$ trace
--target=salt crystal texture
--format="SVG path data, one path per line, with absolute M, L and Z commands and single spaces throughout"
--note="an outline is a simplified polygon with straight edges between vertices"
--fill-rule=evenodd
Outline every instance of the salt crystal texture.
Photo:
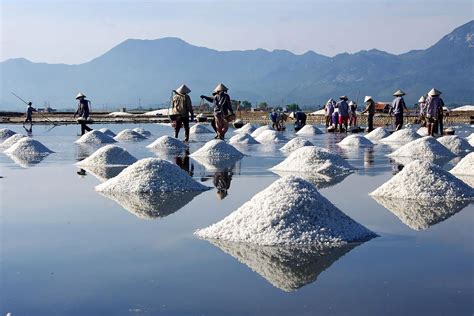
M 402 170 L 378 188 L 368 195 L 389 198 L 396 198 L 408 200 L 413 200 L 428 199 L 432 201 L 457 200 L 474 199 L 474 190 L 469 186 L 444 169 L 430 162 L 416 160 L 406 165 Z
M 300 135 L 310 136 L 314 135 L 323 134 L 323 132 L 318 128 L 312 125 L 306 125 L 302 127 L 296 134 L 302 136 Z
M 136 162 L 138 160 L 128 152 L 128 151 L 121 147 L 113 145 L 107 145 L 95 151 L 92 155 L 85 159 L 75 164 L 78 165 L 93 165 L 91 166 L 100 165 L 104 165 L 108 166 L 117 165 L 123 166 L 124 165 L 130 165 Z
M 117 117 L 129 117 L 134 115 L 134 114 L 126 112 L 112 112 L 107 114 L 108 116 Z
M 237 129 L 234 130 L 234 133 L 245 133 L 249 134 L 253 133 L 256 129 L 256 127 L 249 123 L 244 124 L 241 128 Z
M 11 130 L 6 128 L 2 128 L 1 130 L 0 128 L 0 142 L 2 142 L 8 138 L 16 134 L 15 132 Z
M 213 131 L 212 131 L 205 126 L 199 123 L 194 125 L 190 128 L 190 134 L 202 134 L 213 133 Z
M 255 138 L 258 142 L 263 143 L 277 143 L 286 141 L 286 139 L 284 135 L 280 132 L 279 132 L 272 130 L 267 130 L 263 131 Z
M 421 136 L 416 133 L 412 128 L 404 128 L 391 134 L 391 135 L 380 140 L 380 142 L 385 143 L 407 143 L 412 141 L 421 137 Z
M 201 238 L 208 239 L 219 239 L 237 242 L 245 242 L 263 245 L 313 244 L 330 247 L 338 246 L 350 242 L 363 241 L 368 240 L 376 236 L 375 234 L 346 215 L 320 194 L 312 184 L 300 178 L 290 176 L 279 179 L 267 188 L 257 194 L 250 200 L 219 222 L 194 233 Z
M 4 142 L 0 144 L 1 147 L 7 148 L 11 146 L 17 142 L 19 140 L 27 136 L 20 134 L 15 134 L 5 139 L 5 141 Z
M 254 144 L 258 144 L 260 143 L 256 140 L 250 135 L 246 133 L 240 133 L 236 135 L 235 135 L 229 139 L 229 143 L 232 144 L 242 144 L 247 145 Z
M 113 143 L 117 142 L 113 138 L 97 130 L 93 130 L 88 132 L 83 135 L 77 140 L 76 139 L 75 143 L 82 144 L 88 144 L 93 145 L 98 144 Z
M 389 131 L 384 128 L 380 127 L 376 128 L 364 136 L 366 138 L 372 141 L 378 141 L 390 135 Z
M 138 141 L 146 139 L 146 137 L 131 129 L 125 129 L 118 133 L 117 136 L 114 137 L 115 140 L 120 141 L 130 142 L 133 141 Z
M 4 151 L 7 155 L 8 154 L 20 157 L 24 157 L 45 156 L 55 152 L 45 146 L 40 142 L 34 139 L 28 137 L 24 137 L 19 140 L 14 144 Z
M 306 146 L 296 150 L 292 153 L 283 161 L 279 164 L 271 168 L 272 171 L 279 171 L 305 173 L 320 173 L 326 175 L 335 175 L 350 172 L 355 169 L 346 161 L 340 156 L 324 148 L 313 146 Z
M 147 138 L 151 136 L 151 132 L 147 130 L 146 130 L 143 128 L 135 128 L 132 130 L 138 133 Z
M 178 139 L 166 135 L 158 138 L 152 143 L 146 146 L 146 147 L 151 149 L 154 150 L 161 151 L 169 153 L 180 153 L 185 151 L 189 149 L 189 146 L 184 143 Z
M 309 182 L 313 184 L 318 190 L 321 189 L 328 188 L 337 184 L 343 181 L 347 177 L 352 173 L 348 172 L 340 173 L 338 174 L 326 175 L 318 173 L 289 172 L 272 170 L 272 172 L 282 177 L 283 177 L 297 174 L 296 175 Z
M 458 175 L 463 175 L 474 176 L 474 153 L 471 153 L 467 155 L 457 163 L 455 167 L 450 170 L 451 173 Z
M 252 137 L 256 138 L 263 132 L 268 130 L 272 130 L 274 129 L 267 125 L 263 126 L 262 126 L 253 131 L 251 135 Z
M 453 153 L 441 144 L 434 138 L 430 136 L 426 136 L 424 137 L 413 141 L 409 143 L 404 145 L 392 153 L 386 156 L 393 157 L 408 157 L 414 159 L 434 161 L 438 159 L 445 158 L 450 158 L 455 157 Z
M 215 139 L 207 142 L 206 144 L 195 152 L 190 155 L 190 157 L 216 157 L 221 158 L 238 157 L 240 158 L 244 156 L 241 152 L 231 145 L 226 143 L 222 140 Z
M 140 192 L 172 192 L 195 191 L 203 191 L 209 189 L 195 180 L 179 167 L 167 161 L 155 158 L 146 158 L 138 161 L 125 169 L 117 176 L 95 187 L 96 191 L 103 192 L 116 192 L 127 193 L 131 192 L 135 193 Z
M 339 146 L 352 146 L 357 147 L 368 146 L 372 146 L 373 144 L 372 142 L 363 136 L 359 135 L 348 135 L 350 136 L 346 136 L 343 140 L 338 143 Z
M 453 153 L 456 155 L 461 154 L 466 152 L 470 152 L 474 149 L 473 148 L 466 139 L 460 137 L 456 135 L 450 135 L 448 136 L 444 136 L 437 139 L 437 141 L 447 148 Z
M 117 135 L 109 129 L 107 128 L 102 128 L 100 129 L 99 130 L 99 131 L 106 135 L 107 135 L 113 138 L 114 137 Z
M 428 136 L 428 131 L 427 127 L 421 127 L 417 130 L 417 134 L 421 136 Z
M 286 144 L 281 148 L 279 149 L 283 152 L 288 154 L 302 147 L 309 146 L 313 146 L 313 144 L 309 141 L 303 138 L 299 137 L 295 137 Z

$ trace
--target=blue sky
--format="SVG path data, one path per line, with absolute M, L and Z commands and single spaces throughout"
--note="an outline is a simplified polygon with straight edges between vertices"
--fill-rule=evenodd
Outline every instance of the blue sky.
M 363 49 L 375 48 L 398 54 L 414 49 L 426 49 L 456 27 L 474 19 L 474 0 L 428 1 L 376 1 L 372 0 L 360 1 L 337 0 L 333 1 L 269 1 L 224 1 L 145 1 L 77 0 L 73 1 L 55 0 L 0 0 L 1 19 L 0 60 L 18 57 L 24 57 L 37 62 L 62 63 L 76 64 L 86 62 L 100 55 L 124 40 L 130 38 L 151 39 L 172 36 L 181 38 L 192 44 L 221 50 L 266 49 L 286 49 L 296 53 L 303 53 L 310 50 L 329 56 L 344 52 L 356 52 Z

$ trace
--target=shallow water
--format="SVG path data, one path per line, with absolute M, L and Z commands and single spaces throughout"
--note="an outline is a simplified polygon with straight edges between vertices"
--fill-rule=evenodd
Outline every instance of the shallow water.
M 74 163 L 93 152 L 94 148 L 74 144 L 79 128 L 71 125 L 54 127 L 33 126 L 33 136 L 56 152 L 34 164 L 16 161 L 0 153 L 0 226 L 0 278 L 0 314 L 31 315 L 287 315 L 472 315 L 474 294 L 473 249 L 473 205 L 450 206 L 454 211 L 429 221 L 412 223 L 395 206 L 391 212 L 367 194 L 389 179 L 399 168 L 384 156 L 394 148 L 384 145 L 355 149 L 342 148 L 334 144 L 345 135 L 325 134 L 307 138 L 312 142 L 340 153 L 358 170 L 346 177 L 331 179 L 321 185 L 320 192 L 345 213 L 381 236 L 361 244 L 353 244 L 336 251 L 266 247 L 199 240 L 192 233 L 223 218 L 280 177 L 267 169 L 283 160 L 285 155 L 278 150 L 285 143 L 269 146 L 253 146 L 242 151 L 249 156 L 227 166 L 207 169 L 196 160 L 171 157 L 165 157 L 190 171 L 195 179 L 214 188 L 195 196 L 166 196 L 169 208 L 159 208 L 156 199 L 144 196 L 106 197 L 94 191 L 94 187 L 104 178 L 117 174 L 120 170 L 95 170 L 80 176 Z M 133 143 L 118 143 L 138 158 L 160 156 L 144 147 L 159 136 L 172 133 L 169 127 L 155 124 L 125 125 L 106 125 L 116 134 L 124 128 L 142 127 L 154 133 L 150 139 Z M 214 135 L 206 134 L 197 136 L 191 144 L 191 153 Z M 25 132 L 20 125 L 1 125 L 19 132 Z M 464 127 L 456 133 L 462 136 L 472 132 L 472 128 Z M 294 132 L 290 130 L 284 132 L 288 138 L 294 137 Z M 455 162 L 449 162 L 443 166 L 448 169 Z M 93 125 L 97 130 L 105 125 Z

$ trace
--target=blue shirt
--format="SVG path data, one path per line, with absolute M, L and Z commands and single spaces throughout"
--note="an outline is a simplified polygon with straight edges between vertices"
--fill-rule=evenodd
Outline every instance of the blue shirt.
M 392 112 L 394 115 L 398 115 L 403 114 L 404 108 L 406 108 L 406 106 L 403 97 L 397 97 L 393 100 L 392 105 Z

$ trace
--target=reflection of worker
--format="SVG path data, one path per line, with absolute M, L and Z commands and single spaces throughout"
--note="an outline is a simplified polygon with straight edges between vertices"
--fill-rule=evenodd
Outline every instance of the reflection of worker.
M 32 102 L 28 102 L 28 106 L 26 110 L 26 117 L 24 123 L 28 123 L 32 124 L 32 116 L 33 112 L 37 112 L 37 110 L 36 109 L 32 107 Z
M 189 154 L 189 150 L 186 150 L 184 157 L 180 155 L 176 156 L 175 158 L 175 162 L 178 166 L 192 177 L 194 173 L 194 165 L 192 164 L 190 164 Z
M 373 148 L 366 148 L 364 152 L 364 167 L 367 167 L 365 168 L 372 166 L 374 163 L 374 153 Z
M 213 182 L 217 190 L 217 194 L 218 198 L 222 200 L 223 199 L 228 195 L 228 190 L 230 187 L 231 182 L 233 174 L 231 170 L 226 169 L 222 171 L 215 172 Z
M 81 93 L 78 93 L 77 97 L 76 95 L 76 100 L 78 100 L 77 110 L 74 114 L 74 119 L 76 116 L 80 116 L 79 117 L 77 121 L 81 126 L 81 135 L 84 135 L 86 131 L 91 131 L 92 129 L 86 125 L 87 121 L 89 120 L 90 112 L 90 101 L 85 99 L 85 95 Z

